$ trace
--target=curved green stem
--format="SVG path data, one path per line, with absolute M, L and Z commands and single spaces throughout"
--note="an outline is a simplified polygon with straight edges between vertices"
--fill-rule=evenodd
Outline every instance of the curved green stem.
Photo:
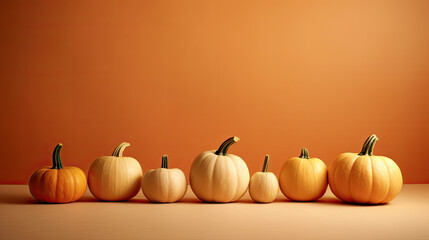
M 365 155 L 367 151 L 368 147 L 368 145 L 373 138 L 376 137 L 375 134 L 373 134 L 367 138 L 363 145 L 361 152 L 360 151 L 359 155 Z
M 168 158 L 167 154 L 164 154 L 162 157 L 162 161 L 161 168 L 165 168 L 168 169 Z
M 130 146 L 130 144 L 126 142 L 122 142 L 124 143 L 119 144 L 114 150 L 112 154 L 112 156 L 118 157 L 122 157 L 124 151 L 126 147 Z
M 266 153 L 264 163 L 263 165 L 262 172 L 267 172 L 269 163 L 269 155 L 267 154 Z
M 219 149 L 214 153 L 218 155 L 222 155 L 226 156 L 228 150 L 231 145 L 239 141 L 240 139 L 238 137 L 234 136 L 224 141 L 219 148 Z
M 375 144 L 379 139 L 374 135 L 375 136 L 372 140 L 368 145 L 368 155 L 371 156 L 373 155 L 373 152 Z
M 52 169 L 62 169 L 63 167 L 61 160 L 60 153 L 60 151 L 63 145 L 60 142 L 55 148 L 53 152 L 53 165 Z
M 308 150 L 306 148 L 302 148 L 301 151 L 301 156 L 300 154 L 299 158 L 307 159 L 311 158 L 309 156 Z
M 372 134 L 372 135 L 368 137 L 364 143 L 361 152 L 357 155 L 368 155 L 371 144 L 372 144 L 371 156 L 374 146 L 375 142 L 378 140 L 377 136 L 374 134 Z M 373 144 L 372 142 L 375 140 L 375 141 Z

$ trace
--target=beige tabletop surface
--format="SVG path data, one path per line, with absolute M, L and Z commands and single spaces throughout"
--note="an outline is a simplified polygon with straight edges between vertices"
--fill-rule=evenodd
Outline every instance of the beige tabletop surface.
M 366 206 L 345 204 L 334 197 L 329 190 L 318 202 L 290 202 L 280 194 L 275 202 L 268 204 L 253 203 L 247 193 L 242 199 L 235 203 L 221 204 L 203 203 L 198 200 L 189 188 L 184 198 L 179 203 L 161 204 L 152 204 L 145 199 L 141 191 L 135 198 L 126 202 L 100 202 L 93 198 L 89 190 L 79 202 L 64 204 L 41 204 L 34 200 L 30 194 L 27 185 L 0 185 L 0 239 L 125 239 L 271 239 L 415 239 L 429 239 L 429 184 L 410 185 L 405 185 L 398 197 L 388 204 L 375 206 Z

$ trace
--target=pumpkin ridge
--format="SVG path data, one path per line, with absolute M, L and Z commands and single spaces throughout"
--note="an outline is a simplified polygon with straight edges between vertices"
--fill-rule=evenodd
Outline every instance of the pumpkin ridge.
M 126 166 L 121 168 L 126 173 L 122 173 L 122 175 L 128 176 L 126 178 L 126 184 L 128 187 L 131 183 L 132 185 L 130 177 L 129 172 L 130 165 L 129 165 L 128 161 L 123 161 L 123 164 Z M 127 197 L 128 199 L 133 198 L 131 197 Z M 121 152 L 120 155 L 122 156 Z M 130 195 L 133 194 L 132 192 Z M 137 189 L 140 190 L 140 189 L 141 188 Z M 123 153 L 123 150 L 122 151 Z
M 348 175 L 348 191 L 349 195 L 352 200 L 352 202 L 356 202 L 353 197 L 351 191 L 351 181 L 350 174 L 353 170 L 353 168 L 354 168 L 357 161 L 357 159 L 359 156 L 359 155 L 355 157 L 353 161 L 353 163 L 350 169 L 350 173 Z
M 191 167 L 191 169 L 193 168 L 202 166 L 206 161 L 208 161 L 210 155 L 208 153 L 212 152 L 214 153 L 216 151 L 208 151 L 200 153 L 203 154 L 199 161 L 194 161 Z M 210 182 L 205 183 L 204 189 L 205 188 L 209 188 L 210 185 L 212 185 L 212 179 L 208 177 L 206 179 Z M 200 200 L 207 202 L 208 202 L 212 201 L 208 199 L 207 196 L 204 197 L 196 195 Z M 191 182 L 202 182 L 198 180 L 197 179 L 196 181 L 194 176 L 194 180 Z M 212 192 L 212 189 L 207 190 L 211 192 Z M 202 186 L 198 184 L 200 183 L 195 183 L 197 184 L 201 187 Z M 195 158 L 197 158 L 201 155 L 199 155 Z M 193 184 L 189 183 L 191 184 L 191 189 Z M 191 176 L 190 178 L 190 183 L 191 181 Z M 196 186 L 196 190 L 198 189 Z M 195 167 L 194 165 L 195 163 Z
M 174 197 L 173 195 L 172 197 L 170 193 L 172 192 L 171 189 L 173 187 L 171 183 L 172 182 L 170 178 L 170 174 L 169 170 L 167 170 L 168 168 L 166 167 L 167 181 L 167 202 L 172 202 L 172 200 Z M 174 185 L 174 182 L 173 183 Z
M 372 177 L 371 184 L 371 189 L 370 193 L 369 198 L 366 203 L 370 203 L 371 198 L 373 194 L 374 186 L 374 169 L 372 156 L 369 157 L 370 163 L 371 171 L 368 172 L 371 172 L 371 179 Z
M 382 203 L 383 200 L 387 197 L 390 190 L 390 175 L 389 175 L 388 182 L 389 182 L 388 187 L 388 191 L 386 191 L 386 194 L 381 198 L 382 199 L 378 201 L 373 204 L 378 204 Z M 388 170 L 388 169 L 382 157 L 376 156 L 372 156 L 377 159 L 381 162 L 383 163 L 384 167 L 385 167 L 388 174 L 389 174 Z
M 55 189 L 55 193 L 53 195 L 55 200 L 56 199 L 58 198 L 57 194 L 58 190 L 58 184 L 59 186 L 58 182 L 59 176 L 58 177 L 59 173 L 59 170 L 55 171 L 56 173 Z
M 238 168 L 236 164 L 236 159 L 231 156 L 232 165 L 234 166 L 235 170 L 234 172 L 236 176 L 236 181 L 235 190 L 233 191 L 234 193 L 231 200 L 227 202 L 232 202 L 237 200 L 238 199 L 237 196 L 237 192 L 239 185 L 239 183 Z
M 388 188 L 389 188 L 386 195 L 382 201 L 379 203 L 384 203 L 389 195 L 390 195 L 391 187 L 391 179 L 390 179 L 391 177 L 389 168 L 384 158 L 380 158 L 382 159 L 384 164 L 385 164 L 388 174 L 389 178 L 387 179 L 389 179 L 389 183 Z
M 293 171 L 294 175 L 294 177 L 293 186 L 297 185 L 297 182 L 298 174 L 296 174 L 300 172 L 301 162 L 299 160 L 295 162 L 298 162 L 294 164 L 295 161 L 293 161 L 291 162 L 296 170 Z M 287 190 L 286 186 L 285 189 L 286 190 Z M 294 200 L 294 196 L 293 199 L 291 200 Z M 292 190 L 295 191 L 295 190 L 296 189 Z M 288 161 L 290 161 L 289 159 Z M 289 193 L 288 195 L 290 195 Z
M 317 179 L 316 178 L 317 174 L 314 168 L 313 164 L 310 163 L 311 169 L 312 167 L 313 179 L 313 189 L 316 194 L 318 191 L 318 185 L 315 183 L 317 183 Z M 309 159 L 307 160 L 309 161 L 313 160 L 314 162 L 314 158 Z M 307 155 L 308 157 L 308 153 L 307 151 Z M 314 199 L 309 199 L 312 200 Z
M 360 161 L 359 163 L 359 167 L 365 169 L 372 168 L 368 171 L 359 171 L 357 176 L 359 177 L 362 182 L 362 179 L 371 179 L 371 182 L 368 187 L 364 187 L 361 189 L 365 189 L 370 191 L 364 191 L 369 193 L 367 198 L 361 198 L 361 200 L 357 200 L 353 198 L 352 189 L 357 190 L 356 186 L 352 187 L 350 187 L 351 195 L 354 202 L 362 204 L 368 204 L 370 199 L 371 199 L 371 194 L 373 186 L 373 184 L 372 180 L 373 176 L 372 176 L 373 172 L 371 160 L 371 156 L 367 155 L 363 155 L 365 156 L 358 156 L 362 158 L 360 159 L 356 159 L 356 162 Z M 366 172 L 370 173 L 371 177 L 366 177 L 364 178 Z M 353 167 L 350 173 L 355 172 L 357 171 L 353 171 Z M 359 198 L 364 195 L 360 194 Z M 353 166 L 356 167 L 356 166 L 357 165 Z M 352 178 L 355 179 L 357 178 Z
M 211 188 L 211 195 L 210 202 L 214 202 L 215 201 L 214 196 L 214 183 L 213 178 L 208 178 L 211 179 L 211 184 L 210 182 Z M 214 161 L 213 167 L 211 171 L 209 171 L 213 174 L 216 168 L 217 163 L 218 161 L 218 157 L 219 159 L 220 155 L 217 155 Z
M 72 181 L 69 181 L 72 186 L 72 187 L 69 188 L 72 189 L 73 189 L 73 193 L 70 201 L 67 202 L 69 202 L 73 201 L 75 197 L 76 193 L 75 188 L 76 190 L 76 182 L 74 174 L 72 174 L 72 170 L 68 168 L 64 168 L 64 173 L 68 172 L 69 176 L 71 175 Z
M 49 169 L 47 169 L 47 170 L 43 172 L 41 177 L 40 178 L 40 182 L 44 183 L 47 181 L 42 181 L 47 173 Z M 45 197 L 46 195 L 45 191 L 44 193 L 43 191 L 42 197 L 44 202 L 47 202 Z M 42 187 L 37 190 L 39 191 L 37 191 L 40 196 L 41 189 L 45 189 L 45 187 Z

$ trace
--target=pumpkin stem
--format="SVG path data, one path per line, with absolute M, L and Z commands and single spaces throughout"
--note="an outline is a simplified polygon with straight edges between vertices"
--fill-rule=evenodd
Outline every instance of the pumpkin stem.
M 368 149 L 370 144 L 374 138 L 377 138 L 375 134 L 372 134 L 372 135 L 368 137 L 364 143 L 361 151 L 358 155 L 367 155 L 368 153 Z
M 60 155 L 60 151 L 63 145 L 60 142 L 55 148 L 53 152 L 53 165 L 52 169 L 61 169 L 63 168 Z
M 164 154 L 162 157 L 162 161 L 161 168 L 165 168 L 168 169 L 168 158 L 167 154 Z
M 122 142 L 124 143 L 119 144 L 114 150 L 112 154 L 112 156 L 118 157 L 122 157 L 124 151 L 126 147 L 130 146 L 130 144 L 126 142 Z
M 224 141 L 219 148 L 219 149 L 214 153 L 218 155 L 222 155 L 226 156 L 228 150 L 231 145 L 239 141 L 240 139 L 238 137 L 234 136 Z
M 266 153 L 264 163 L 263 165 L 262 172 L 267 172 L 269 163 L 269 155 L 267 154 Z
M 311 158 L 309 156 L 308 150 L 306 148 L 302 148 L 301 151 L 301 156 L 300 154 L 299 158 L 307 159 Z
M 373 152 L 375 144 L 379 139 L 374 134 L 374 137 L 370 143 L 368 145 L 368 155 L 371 156 L 373 155 Z

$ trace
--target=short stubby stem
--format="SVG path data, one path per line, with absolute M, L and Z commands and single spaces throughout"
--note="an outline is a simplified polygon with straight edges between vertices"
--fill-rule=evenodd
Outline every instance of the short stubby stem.
M 161 168 L 165 168 L 168 169 L 168 158 L 167 154 L 164 154 L 162 157 L 162 161 Z
M 302 148 L 301 150 L 301 154 L 300 154 L 299 158 L 307 159 L 311 158 L 309 156 L 308 150 L 306 148 Z

